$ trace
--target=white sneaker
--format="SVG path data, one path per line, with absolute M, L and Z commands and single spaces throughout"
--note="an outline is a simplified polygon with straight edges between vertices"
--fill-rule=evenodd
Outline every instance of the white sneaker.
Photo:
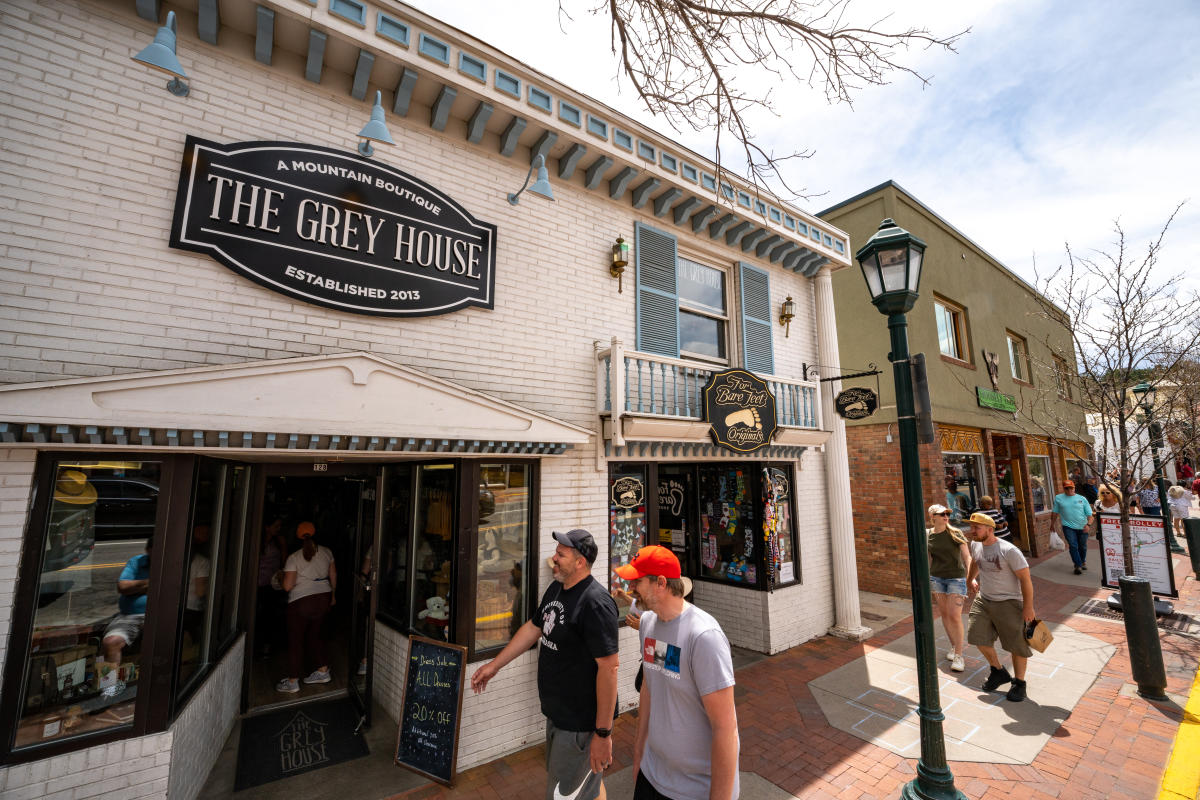
M 953 661 L 960 656 L 955 650 L 951 649 L 946 654 L 946 659 L 949 661 Z
M 964 672 L 965 667 L 963 658 L 961 654 L 956 654 L 951 664 L 951 670 L 957 672 Z
M 292 693 L 298 693 L 300 690 L 299 684 L 297 680 L 285 678 L 279 681 L 275 688 L 277 692 Z
M 306 684 L 318 684 L 329 683 L 331 680 L 331 676 L 328 671 L 316 670 L 302 680 Z

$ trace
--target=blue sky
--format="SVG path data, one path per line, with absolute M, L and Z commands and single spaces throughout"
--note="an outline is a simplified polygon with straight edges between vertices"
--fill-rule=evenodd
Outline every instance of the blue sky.
M 937 0 L 860 0 L 850 7 L 859 22 L 891 14 L 884 27 L 927 26 L 940 35 L 971 27 L 955 54 L 921 49 L 902 55 L 906 64 L 933 78 L 929 87 L 898 73 L 890 85 L 860 90 L 852 107 L 826 104 L 823 96 L 794 81 L 782 85 L 772 77 L 745 71 L 737 78 L 744 88 L 771 93 L 783 115 L 757 114 L 751 120 L 761 146 L 778 151 L 813 149 L 813 157 L 788 164 L 788 184 L 817 196 L 798 202 L 813 213 L 892 178 L 1007 266 L 1032 282 L 1034 259 L 1043 272 L 1063 262 L 1065 241 L 1078 252 L 1110 246 L 1113 220 L 1119 217 L 1130 241 L 1141 251 L 1177 203 L 1190 199 L 1168 236 L 1159 269 L 1164 277 L 1200 267 L 1200 23 L 1200 4 L 1192 0 L 1152 0 L 1142 3 L 1102 0 L 1093 3 L 978 0 L 968 3 Z M 664 127 L 640 109 L 633 91 L 617 79 L 606 17 L 592 15 L 593 0 L 562 0 L 572 19 L 559 18 L 557 0 L 526 0 L 519 15 L 498 15 L 496 2 L 417 0 L 411 3 L 576 89 L 646 123 Z M 697 152 L 712 157 L 713 136 L 688 130 L 674 137 Z

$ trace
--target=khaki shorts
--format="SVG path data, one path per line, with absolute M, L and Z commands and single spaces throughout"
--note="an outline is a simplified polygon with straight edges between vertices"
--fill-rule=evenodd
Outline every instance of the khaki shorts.
M 992 647 L 998 636 L 1004 650 L 1014 655 L 1025 657 L 1031 656 L 1033 652 L 1024 636 L 1023 602 L 1019 600 L 990 601 L 976 595 L 969 612 L 969 623 L 967 641 L 971 645 Z

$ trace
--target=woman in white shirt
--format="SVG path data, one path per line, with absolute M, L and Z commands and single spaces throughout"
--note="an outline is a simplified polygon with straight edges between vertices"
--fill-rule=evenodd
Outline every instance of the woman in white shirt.
M 303 672 L 305 654 L 319 667 L 302 680 L 307 684 L 327 683 L 331 681 L 325 644 L 320 631 L 334 601 L 337 579 L 336 566 L 330 549 L 314 543 L 315 527 L 311 522 L 302 522 L 297 527 L 296 535 L 303 543 L 302 549 L 290 554 L 284 566 L 283 589 L 288 592 L 287 620 L 289 637 L 289 657 L 290 677 L 282 679 L 276 686 L 277 692 L 294 693 L 299 691 L 299 677 Z
M 1121 492 L 1109 483 L 1103 483 L 1099 488 L 1099 496 L 1094 506 L 1094 510 L 1098 513 L 1120 513 L 1122 498 Z

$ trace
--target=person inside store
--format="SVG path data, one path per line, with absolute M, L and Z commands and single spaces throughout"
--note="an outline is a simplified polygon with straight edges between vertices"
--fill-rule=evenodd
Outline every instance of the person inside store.
M 967 640 L 983 654 L 990 667 L 990 672 L 981 689 L 990 693 L 1005 684 L 1011 684 L 1005 698 L 1013 703 L 1027 699 L 1026 670 L 1032 651 L 1024 634 L 1025 626 L 1035 619 L 1033 586 L 1028 563 L 1018 547 L 994 537 L 994 523 L 989 516 L 979 513 L 971 515 L 970 565 L 968 569 L 968 588 L 975 596 L 970 610 Z M 1011 656 L 1014 671 L 1010 674 L 1001 663 L 994 647 L 996 638 Z
M 634 800 L 666 800 L 670 798 L 734 800 L 739 796 L 739 739 L 734 693 L 735 680 L 729 643 L 718 622 L 709 614 L 685 601 L 679 560 L 669 548 L 651 545 L 641 548 L 633 560 L 615 570 L 620 578 L 631 582 L 631 593 L 643 610 L 639 633 L 645 678 L 641 690 L 633 758 Z
M 989 495 L 981 495 L 979 502 L 979 507 L 974 509 L 972 513 L 978 512 L 986 514 L 992 518 L 995 523 L 995 536 L 1000 539 L 1009 540 L 1011 532 L 1007 518 L 1003 512 L 996 507 L 994 499 Z
M 144 552 L 129 558 L 119 575 L 117 583 L 118 599 L 118 614 L 106 625 L 101 644 L 105 661 L 115 670 L 121 662 L 124 650 L 134 644 L 139 638 L 145 623 L 150 570 L 150 558 L 153 542 L 151 538 L 146 541 Z M 118 684 L 111 684 L 104 687 L 102 694 L 107 697 L 113 697 L 120 694 L 124 688 Z
M 211 572 L 211 560 L 209 556 L 210 527 L 206 525 L 198 525 L 193 528 L 192 543 L 192 550 L 187 574 L 184 619 L 184 630 L 193 644 L 198 643 L 201 635 Z
M 934 504 L 927 509 L 932 526 L 926 530 L 928 552 L 930 563 L 930 580 L 932 597 L 951 645 L 947 655 L 952 671 L 964 672 L 963 647 L 964 631 L 962 617 L 962 611 L 967 592 L 966 578 L 970 557 L 967 540 L 962 531 L 950 524 L 950 511 L 944 505 Z
M 1071 477 L 1076 485 L 1076 492 L 1088 502 L 1090 506 L 1095 504 L 1098 499 L 1098 492 L 1095 475 L 1084 476 L 1082 469 L 1078 470 L 1078 477 Z
M 537 608 L 495 658 L 478 668 L 470 678 L 473 692 L 482 693 L 501 668 L 539 643 L 537 683 L 541 709 L 546 718 L 546 800 L 566 797 L 584 800 L 606 797 L 601 775 L 612 763 L 612 728 L 617 706 L 618 636 L 618 612 L 616 602 L 590 574 L 599 549 L 591 534 L 583 529 L 551 533 L 557 545 L 551 563 L 553 579 Z
M 1073 481 L 1067 480 L 1062 483 L 1063 491 L 1054 497 L 1052 509 L 1052 528 L 1066 540 L 1074 568 L 1074 574 L 1078 575 L 1087 570 L 1086 560 L 1088 543 L 1086 534 L 1093 522 L 1092 506 L 1083 497 L 1078 495 Z
M 330 550 L 314 542 L 316 531 L 314 524 L 306 521 L 297 525 L 296 536 L 302 541 L 302 548 L 289 556 L 284 566 L 282 585 L 288 596 L 287 617 L 290 677 L 281 679 L 276 687 L 277 691 L 287 693 L 299 693 L 299 677 L 303 672 L 306 659 L 316 667 L 302 682 L 306 684 L 323 684 L 331 681 L 325 642 L 321 632 L 323 624 L 336 600 L 335 595 L 337 576 L 335 560 Z
M 268 515 L 264 518 L 271 520 L 264 526 L 260 549 L 255 612 L 255 639 L 259 658 L 269 657 L 274 649 L 281 644 L 286 624 L 286 598 L 282 584 L 284 558 L 287 551 L 283 534 L 284 520 L 278 515 Z

